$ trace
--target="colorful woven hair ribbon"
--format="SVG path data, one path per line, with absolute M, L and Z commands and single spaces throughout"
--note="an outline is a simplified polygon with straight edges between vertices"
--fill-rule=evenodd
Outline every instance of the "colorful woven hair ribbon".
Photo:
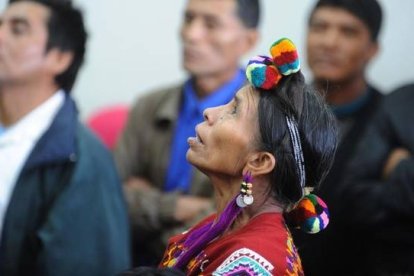
M 254 56 L 249 62 L 246 69 L 246 75 L 248 80 L 254 87 L 268 90 L 274 88 L 283 76 L 287 76 L 300 70 L 300 62 L 298 56 L 297 50 L 292 41 L 286 38 L 282 38 L 272 44 L 270 51 L 272 58 L 265 56 Z

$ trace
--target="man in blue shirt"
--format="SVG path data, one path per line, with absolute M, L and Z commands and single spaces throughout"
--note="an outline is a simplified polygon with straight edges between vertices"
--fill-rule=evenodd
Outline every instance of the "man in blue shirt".
M 183 48 L 183 65 L 190 76 L 186 83 L 152 92 L 139 99 L 130 112 L 127 124 L 115 151 L 115 157 L 124 185 L 129 206 L 130 216 L 133 227 L 134 251 L 139 252 L 134 264 L 155 264 L 161 259 L 168 237 L 184 229 L 209 212 L 211 205 L 212 188 L 204 175 L 192 168 L 185 159 L 187 148 L 187 138 L 195 135 L 195 125 L 203 120 L 203 110 L 208 107 L 215 106 L 227 103 L 245 82 L 244 70 L 240 68 L 239 60 L 256 45 L 258 37 L 259 5 L 258 0 L 188 0 L 181 29 L 181 36 Z

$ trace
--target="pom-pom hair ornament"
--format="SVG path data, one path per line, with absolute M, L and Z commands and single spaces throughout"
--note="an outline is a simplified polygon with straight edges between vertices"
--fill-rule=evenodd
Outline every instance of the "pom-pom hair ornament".
M 272 58 L 265 56 L 256 56 L 249 61 L 246 70 L 246 76 L 249 81 L 254 87 L 269 90 L 276 86 L 282 76 L 286 76 L 299 71 L 300 69 L 300 62 L 298 56 L 297 50 L 292 41 L 286 38 L 282 38 L 272 44 L 270 51 Z
M 296 47 L 292 41 L 286 38 L 283 38 L 275 42 L 274 42 L 270 48 L 270 52 L 273 58 L 273 60 L 280 73 L 285 76 L 298 72 L 300 69 L 300 62 L 297 51 Z
M 299 202 L 295 208 L 287 214 L 287 219 L 289 224 L 307 233 L 317 233 L 322 230 L 326 228 L 329 222 L 329 212 L 326 203 L 322 199 L 317 196 L 313 194 L 308 194 L 301 200 Z
M 265 89 L 270 89 L 276 85 L 282 76 L 281 75 L 275 66 L 272 59 L 266 56 L 259 56 L 254 57 L 250 60 L 246 69 L 246 76 L 249 81 L 253 86 Z

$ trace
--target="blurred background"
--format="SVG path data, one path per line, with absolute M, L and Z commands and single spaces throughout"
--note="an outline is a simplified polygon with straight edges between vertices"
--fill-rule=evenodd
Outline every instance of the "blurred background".
M 79 76 L 73 92 L 81 111 L 81 115 L 84 119 L 97 109 L 110 105 L 129 104 L 141 94 L 160 86 L 175 83 L 185 78 L 185 73 L 181 67 L 181 57 L 179 37 L 178 33 L 186 0 L 153 0 L 149 1 L 127 0 L 74 0 L 84 12 L 90 36 L 86 62 Z M 381 50 L 374 62 L 370 65 L 368 79 L 381 90 L 386 92 L 404 83 L 414 80 L 414 55 L 410 50 L 414 44 L 414 0 L 385 1 L 379 0 L 384 10 L 384 23 L 380 37 Z M 275 39 L 284 36 L 291 38 L 297 45 L 303 60 L 303 72 L 310 78 L 306 65 L 304 42 L 308 13 L 316 0 L 294 0 L 290 1 L 272 0 L 262 0 L 263 12 L 260 28 L 262 36 L 259 44 L 251 54 L 268 54 L 268 48 Z M 0 0 L 0 9 L 3 10 L 8 0 Z

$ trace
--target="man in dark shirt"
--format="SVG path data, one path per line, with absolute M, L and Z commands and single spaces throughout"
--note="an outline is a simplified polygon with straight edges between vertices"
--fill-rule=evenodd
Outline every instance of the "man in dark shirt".
M 358 272 L 362 275 L 414 275 L 414 155 L 414 108 L 414 84 L 398 88 L 385 98 L 377 113 L 357 149 L 357 158 L 351 164 L 350 168 L 352 172 L 347 179 L 348 184 L 343 186 L 342 193 L 347 204 L 341 211 L 342 225 L 363 237 L 360 256 L 364 260 L 358 268 Z
M 366 69 L 370 61 L 374 58 L 378 51 L 378 36 L 380 29 L 382 14 L 380 6 L 376 0 L 319 0 L 310 14 L 307 38 L 307 53 L 308 63 L 314 78 L 313 84 L 324 96 L 338 119 L 340 142 L 332 169 L 325 180 L 316 192 L 328 205 L 331 215 L 331 222 L 327 229 L 321 233 L 313 236 L 294 233 L 301 257 L 306 275 L 336 275 L 347 274 L 351 266 L 349 256 L 357 247 L 346 240 L 349 234 L 338 226 L 338 211 L 344 203 L 339 192 L 343 179 L 348 173 L 347 168 L 355 153 L 355 149 L 366 128 L 370 123 L 374 112 L 381 98 L 381 94 L 366 81 Z

